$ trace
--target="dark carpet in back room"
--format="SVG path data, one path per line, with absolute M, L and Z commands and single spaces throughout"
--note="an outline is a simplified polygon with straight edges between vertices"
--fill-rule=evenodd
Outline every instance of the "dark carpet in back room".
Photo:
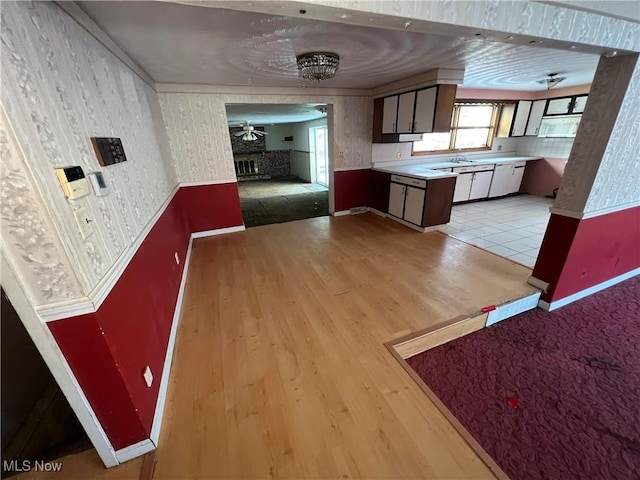
M 240 201 L 244 222 L 246 227 L 252 227 L 262 225 L 285 222 L 302 219 L 328 215 L 328 192 L 326 191 L 299 194 L 283 195 L 271 197 L 259 198 L 241 198 Z
M 535 309 L 412 357 L 407 361 L 410 365 L 505 472 L 511 479 L 636 479 L 640 470 L 640 277 L 636 277 L 552 312 Z

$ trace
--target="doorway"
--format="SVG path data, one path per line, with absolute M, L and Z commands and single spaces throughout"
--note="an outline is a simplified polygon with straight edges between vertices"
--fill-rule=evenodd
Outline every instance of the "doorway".
M 313 167 L 315 171 L 316 179 L 316 183 L 329 188 L 328 161 L 328 127 L 325 125 L 310 128 L 309 133 L 310 155 L 313 159 Z
M 241 207 L 245 226 L 250 227 L 329 215 L 329 186 L 330 168 L 328 144 L 327 111 L 326 105 L 312 104 L 228 104 L 226 108 Z

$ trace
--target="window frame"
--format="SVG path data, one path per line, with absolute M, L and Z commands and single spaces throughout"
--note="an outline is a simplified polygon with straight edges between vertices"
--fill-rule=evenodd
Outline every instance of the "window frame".
M 465 101 L 455 102 L 452 116 L 449 145 L 449 149 L 420 151 L 414 150 L 415 142 L 412 142 L 412 156 L 420 156 L 441 154 L 446 153 L 467 152 L 490 151 L 497 132 L 500 115 L 502 108 L 502 102 L 487 100 L 463 100 Z M 460 127 L 458 125 L 460 114 L 460 107 L 465 106 L 474 106 L 472 105 L 492 106 L 493 108 L 490 125 L 486 126 Z M 478 129 L 479 128 L 488 128 L 489 130 L 487 137 L 487 145 L 482 147 L 460 148 L 455 148 L 455 144 L 458 130 Z

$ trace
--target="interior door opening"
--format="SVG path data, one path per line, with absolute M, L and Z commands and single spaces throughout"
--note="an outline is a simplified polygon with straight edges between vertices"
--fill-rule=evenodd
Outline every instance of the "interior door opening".
M 311 157 L 313 158 L 313 167 L 315 171 L 316 183 L 329 188 L 329 176 L 328 171 L 329 167 L 328 150 L 328 129 L 326 125 L 309 128 L 309 141 L 311 153 Z
M 251 227 L 329 215 L 329 191 L 330 165 L 328 115 L 327 105 L 319 104 L 228 104 L 226 108 L 235 171 L 238 181 L 238 188 L 245 227 Z

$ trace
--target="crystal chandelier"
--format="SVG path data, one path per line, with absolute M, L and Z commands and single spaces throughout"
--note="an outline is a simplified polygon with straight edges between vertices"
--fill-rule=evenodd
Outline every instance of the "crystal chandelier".
M 297 56 L 297 66 L 301 77 L 306 79 L 318 81 L 330 79 L 335 76 L 339 63 L 339 55 L 329 52 L 311 52 Z

